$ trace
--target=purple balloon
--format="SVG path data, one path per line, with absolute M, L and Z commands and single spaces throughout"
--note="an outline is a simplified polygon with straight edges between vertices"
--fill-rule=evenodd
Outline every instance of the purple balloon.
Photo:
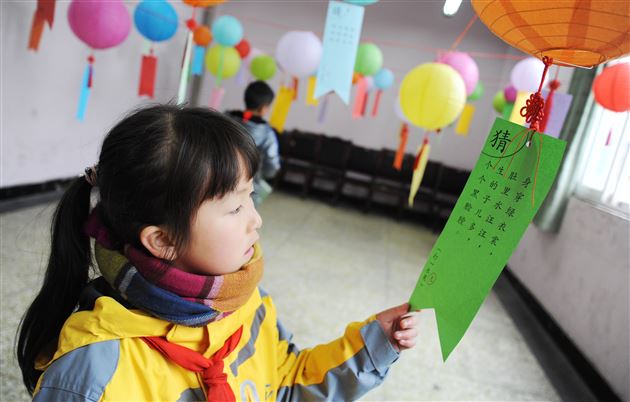
M 68 9 L 68 20 L 71 28 L 75 35 L 90 47 L 94 49 L 105 49 L 116 46 L 124 41 L 130 32 L 131 20 L 128 10 L 122 0 L 95 1 L 91 0 L 73 0 Z
M 439 56 L 437 62 L 449 65 L 457 71 L 465 82 L 466 94 L 467 96 L 473 93 L 479 79 L 479 70 L 477 64 L 467 53 L 455 51 L 448 52 Z
M 504 97 L 506 101 L 510 103 L 514 103 L 516 99 L 517 95 L 517 90 L 514 86 L 510 85 L 504 88 Z

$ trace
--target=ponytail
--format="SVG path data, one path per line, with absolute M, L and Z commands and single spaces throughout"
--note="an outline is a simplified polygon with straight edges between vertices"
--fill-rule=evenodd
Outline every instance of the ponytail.
M 35 360 L 40 353 L 50 350 L 54 351 L 59 334 L 64 323 L 76 307 L 81 291 L 88 281 L 91 263 L 90 240 L 83 232 L 83 225 L 89 214 L 91 186 L 83 176 L 73 181 L 64 194 L 57 207 L 53 218 L 51 230 L 51 250 L 42 287 L 22 319 L 19 329 L 17 344 L 17 359 L 22 372 L 23 382 L 32 395 L 41 372 L 35 369 Z

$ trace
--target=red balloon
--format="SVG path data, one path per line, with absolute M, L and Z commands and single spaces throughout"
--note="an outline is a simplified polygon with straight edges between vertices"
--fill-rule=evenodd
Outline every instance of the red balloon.
M 251 47 L 249 43 L 246 39 L 242 39 L 235 47 L 239 54 L 242 59 L 246 58 L 249 54 L 251 50 Z
M 609 110 L 617 112 L 624 112 L 630 110 L 630 63 L 621 63 L 605 68 L 601 74 L 594 79 L 593 90 L 595 96 L 595 100 L 603 107 Z

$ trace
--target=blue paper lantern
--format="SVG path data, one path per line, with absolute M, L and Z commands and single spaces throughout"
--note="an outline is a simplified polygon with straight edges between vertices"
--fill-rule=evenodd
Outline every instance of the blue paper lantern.
M 394 75 L 390 69 L 382 68 L 375 74 L 374 79 L 374 84 L 378 89 L 385 90 L 392 86 L 394 82 Z
M 144 0 L 139 3 L 134 12 L 134 22 L 136 27 L 141 34 L 148 39 L 155 42 L 164 41 L 169 39 L 176 33 L 178 26 L 178 16 L 173 6 L 166 1 L 160 0 Z
M 243 29 L 241 24 L 237 18 L 229 15 L 225 15 L 218 18 L 212 25 L 213 40 L 223 46 L 233 47 L 241 41 L 243 37 Z

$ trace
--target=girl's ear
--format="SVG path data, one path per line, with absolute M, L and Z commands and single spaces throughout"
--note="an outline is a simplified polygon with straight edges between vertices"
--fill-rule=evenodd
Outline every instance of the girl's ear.
M 158 226 L 148 226 L 140 231 L 140 240 L 144 247 L 156 258 L 172 260 L 177 258 L 177 254 L 174 246 L 170 241 L 167 232 Z

